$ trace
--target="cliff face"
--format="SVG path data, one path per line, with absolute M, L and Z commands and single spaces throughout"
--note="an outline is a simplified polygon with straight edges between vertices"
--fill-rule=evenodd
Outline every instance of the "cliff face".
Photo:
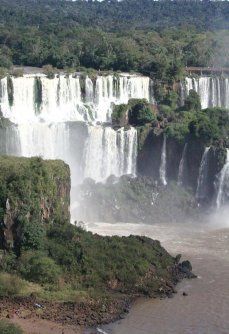
M 166 177 L 168 182 L 173 181 L 178 182 L 178 177 L 180 170 L 181 161 L 183 158 L 182 177 L 182 185 L 186 188 L 191 190 L 194 195 L 197 189 L 201 163 L 206 146 L 206 145 L 202 140 L 188 136 L 185 140 L 181 141 L 169 136 L 166 140 Z M 144 176 L 151 177 L 155 180 L 160 181 L 159 172 L 160 168 L 163 143 L 163 132 L 154 129 L 150 127 L 138 128 L 139 149 L 137 163 L 138 171 L 139 175 Z M 205 193 L 203 200 L 204 203 L 210 203 L 215 199 L 217 178 L 225 163 L 226 157 L 226 149 L 222 146 L 211 146 L 208 154 L 206 167 L 204 171 L 206 176 Z
M 16 242 L 19 237 L 21 224 L 25 222 L 30 223 L 49 224 L 55 221 L 62 221 L 64 222 L 69 220 L 70 190 L 70 174 L 69 167 L 63 162 L 58 160 L 54 161 L 44 161 L 40 158 L 24 158 L 6 157 L 4 156 L 0 158 L 0 247 L 4 249 L 10 249 L 14 247 Z
M 146 127 L 139 129 L 138 134 L 139 146 L 139 150 L 137 160 L 137 168 L 140 175 L 151 177 L 155 179 L 159 179 L 159 172 L 161 156 L 161 151 L 163 143 L 163 136 L 154 134 L 154 128 Z

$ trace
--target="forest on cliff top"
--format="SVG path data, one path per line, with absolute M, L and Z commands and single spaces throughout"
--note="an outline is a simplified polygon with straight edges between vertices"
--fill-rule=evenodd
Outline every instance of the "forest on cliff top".
M 10 68 L 13 64 L 18 65 L 39 67 L 48 64 L 58 68 L 93 68 L 97 70 L 136 71 L 164 80 L 168 78 L 174 80 L 180 79 L 184 66 L 228 66 L 229 52 L 229 36 L 228 32 L 229 24 L 229 3 L 225 1 L 178 1 L 126 0 L 119 2 L 114 0 L 104 1 L 74 1 L 50 0 L 46 1 L 40 0 L 0 0 L 0 61 L 1 67 Z

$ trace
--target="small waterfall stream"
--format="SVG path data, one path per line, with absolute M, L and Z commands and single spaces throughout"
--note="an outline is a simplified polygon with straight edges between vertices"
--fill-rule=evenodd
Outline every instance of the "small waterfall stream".
M 166 186 L 167 185 L 166 170 L 166 137 L 164 134 L 163 141 L 161 156 L 161 163 L 159 172 L 161 183 L 162 181 L 162 184 Z
M 226 162 L 220 174 L 219 184 L 217 197 L 216 202 L 217 208 L 221 208 L 220 207 L 225 204 L 226 200 L 228 200 L 229 198 L 229 149 L 227 149 L 227 157 Z
M 185 142 L 184 148 L 182 154 L 181 160 L 179 166 L 178 174 L 178 178 L 177 182 L 180 187 L 183 183 L 184 173 L 184 169 L 186 154 L 188 144 L 186 143 Z
M 204 200 L 204 199 L 206 195 L 206 187 L 208 175 L 208 153 L 210 149 L 210 147 L 206 147 L 204 152 L 202 158 L 199 170 L 198 185 L 197 183 L 196 197 L 197 201 L 199 201 Z

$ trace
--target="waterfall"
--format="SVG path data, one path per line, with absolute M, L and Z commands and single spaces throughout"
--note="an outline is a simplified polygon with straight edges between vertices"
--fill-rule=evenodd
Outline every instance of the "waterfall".
M 183 184 L 184 170 L 185 160 L 187 148 L 187 143 L 185 143 L 184 148 L 182 154 L 181 160 L 179 165 L 178 178 L 178 182 L 177 180 L 178 185 L 182 185 Z
M 199 170 L 199 174 L 197 187 L 196 194 L 196 199 L 199 201 L 203 200 L 205 198 L 207 190 L 206 188 L 207 184 L 208 170 L 208 154 L 210 147 L 206 147 L 204 152 L 202 158 Z
M 164 134 L 163 141 L 161 156 L 161 163 L 159 172 L 160 178 L 161 181 L 163 185 L 167 185 L 166 172 L 166 137 Z
M 137 132 L 133 127 L 125 131 L 123 127 L 117 131 L 114 130 L 110 127 L 94 126 L 90 126 L 88 130 L 88 139 L 86 145 L 84 161 L 85 166 L 84 171 L 84 178 L 89 177 L 99 181 L 105 180 L 108 176 L 113 175 L 118 177 L 125 174 L 130 174 L 135 175 L 136 171 L 137 145 Z
M 152 82 L 148 77 L 123 73 L 118 75 L 99 75 L 93 78 L 79 74 L 73 75 L 56 75 L 52 80 L 41 74 L 32 74 L 21 77 L 7 77 L 0 80 L 0 109 L 4 117 L 16 125 L 10 129 L 0 130 L 1 143 L 0 148 L 0 154 L 12 154 L 29 157 L 34 156 L 40 156 L 46 159 L 62 159 L 70 165 L 72 179 L 74 184 L 81 182 L 84 177 L 91 177 L 97 181 L 105 180 L 111 174 L 118 176 L 125 174 L 136 174 L 137 132 L 133 127 L 128 130 L 120 129 L 116 131 L 107 126 L 98 125 L 98 123 L 110 123 L 111 115 L 114 104 L 124 104 L 133 98 L 143 98 L 149 101 L 153 101 L 152 90 Z M 78 127 L 75 123 L 84 125 Z
M 13 100 L 10 102 L 9 79 L 5 78 L 0 81 L 0 101 L 1 107 L 4 117 L 10 118 L 11 121 L 17 124 L 29 121 L 35 121 L 39 120 L 47 122 L 84 121 L 89 121 L 110 122 L 112 110 L 114 104 L 126 104 L 131 98 L 143 98 L 149 101 L 153 99 L 150 87 L 151 83 L 148 77 L 137 75 L 121 74 L 118 76 L 113 75 L 103 76 L 97 76 L 94 81 L 87 76 L 86 77 L 69 75 L 57 75 L 52 80 L 41 74 L 39 75 L 27 75 L 18 78 L 10 77 L 13 91 Z M 39 96 L 39 109 L 37 106 L 37 100 Z
M 7 155 L 12 155 L 14 156 L 21 155 L 21 148 L 19 140 L 18 141 L 19 135 L 18 128 L 15 126 L 11 125 L 11 126 L 4 127 L 0 127 L 0 154 Z
M 229 201 L 229 149 L 227 149 L 227 157 L 226 162 L 220 174 L 219 184 L 217 197 L 216 202 L 217 208 L 219 208 L 227 202 Z
M 188 95 L 190 90 L 195 90 L 200 97 L 201 105 L 203 109 L 210 107 L 222 107 L 229 108 L 229 78 L 214 77 L 204 76 L 193 78 L 187 77 L 184 83 L 181 83 L 181 90 L 182 94 L 181 99 L 184 104 L 184 98 Z

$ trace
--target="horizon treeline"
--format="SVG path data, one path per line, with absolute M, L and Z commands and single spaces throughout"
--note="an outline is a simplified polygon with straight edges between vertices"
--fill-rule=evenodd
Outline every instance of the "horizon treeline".
M 85 1 L 79 0 L 74 2 L 58 0 L 0 0 L 0 67 L 9 68 L 13 65 L 34 66 L 39 67 L 48 64 L 58 68 L 93 68 L 97 70 L 136 71 L 149 75 L 161 80 L 175 80 L 180 79 L 184 66 L 229 66 L 229 19 L 229 3 L 224 1 L 179 1 L 125 0 L 119 2 L 115 0 L 93 1 Z

